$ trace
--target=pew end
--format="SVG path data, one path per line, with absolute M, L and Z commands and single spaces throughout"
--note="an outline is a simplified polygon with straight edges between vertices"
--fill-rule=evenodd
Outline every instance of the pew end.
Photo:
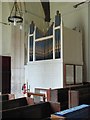
M 55 102 L 49 101 L 51 108 L 53 113 L 61 111 L 60 110 L 60 102 Z
M 35 104 L 34 99 L 35 98 L 27 97 L 26 98 L 28 105 L 34 105 Z
M 6 93 L 8 94 L 1 94 L 0 97 L 0 101 L 10 100 L 15 99 L 15 94 L 10 94 Z
M 15 94 L 8 94 L 8 96 L 9 100 L 15 99 Z

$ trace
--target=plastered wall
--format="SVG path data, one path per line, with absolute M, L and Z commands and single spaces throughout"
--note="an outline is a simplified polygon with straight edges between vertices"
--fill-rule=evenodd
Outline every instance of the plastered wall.
M 2 24 L 0 23 L 0 51 L 0 55 L 2 55 Z M 0 21 L 1 23 L 2 19 L 2 3 L 0 1 Z

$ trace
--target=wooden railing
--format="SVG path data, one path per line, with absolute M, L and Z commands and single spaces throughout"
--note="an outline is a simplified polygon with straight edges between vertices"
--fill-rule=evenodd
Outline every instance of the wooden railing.
M 49 101 L 51 100 L 51 88 L 47 89 L 43 88 L 35 88 L 35 93 L 40 92 L 38 93 L 43 92 L 45 92 L 45 96 L 48 102 Z
M 43 101 L 45 102 L 46 96 L 45 98 L 45 94 L 39 93 L 27 92 L 27 96 L 30 97 L 32 96 L 30 95 L 36 96 L 43 97 Z

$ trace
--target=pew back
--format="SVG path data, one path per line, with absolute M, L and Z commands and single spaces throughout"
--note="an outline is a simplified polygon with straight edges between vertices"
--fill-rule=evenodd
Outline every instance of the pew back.
M 0 101 L 10 100 L 15 99 L 15 95 L 13 94 L 1 94 L 0 97 Z
M 22 106 L 28 105 L 28 103 L 26 97 L 21 97 L 23 98 L 20 98 L 12 100 L 3 101 L 2 104 L 2 110 L 10 109 Z
M 56 93 L 57 95 L 57 102 L 60 102 L 60 106 L 61 108 L 59 109 L 64 110 L 70 108 L 68 107 L 73 107 L 77 105 L 86 104 L 90 104 L 90 91 L 89 93 L 90 89 L 90 84 L 85 84 L 85 85 L 71 86 L 69 86 L 65 88 L 56 89 L 54 90 L 58 92 Z M 73 96 L 76 96 L 78 98 L 73 99 Z M 55 96 L 54 94 L 53 96 Z M 52 93 L 52 90 L 51 91 Z M 52 102 L 52 99 L 51 100 Z
M 86 104 L 84 104 L 68 109 L 58 112 L 55 113 L 55 115 L 62 116 L 66 118 L 66 120 L 90 120 L 90 113 L 89 115 L 90 111 L 90 106 Z
M 2 119 L 5 118 L 39 118 L 39 120 L 42 119 L 50 117 L 53 112 L 52 110 L 49 102 L 42 102 L 44 103 L 40 103 L 33 105 L 28 105 L 20 107 L 18 107 L 11 109 L 3 110 L 2 113 Z
M 83 88 L 79 89 L 81 88 L 75 90 L 71 90 L 70 93 L 70 103 L 71 105 L 70 104 L 71 108 L 74 104 L 78 105 L 85 104 L 90 104 L 90 94 L 89 90 L 90 92 L 90 87 L 85 87 L 87 88 Z M 75 96 L 75 97 L 74 98 L 74 96 Z

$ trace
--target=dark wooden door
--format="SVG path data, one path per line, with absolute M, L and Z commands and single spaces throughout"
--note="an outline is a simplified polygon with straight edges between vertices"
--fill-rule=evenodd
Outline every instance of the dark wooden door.
M 2 94 L 10 93 L 11 91 L 11 57 L 9 56 L 0 56 L 0 77 L 2 85 Z

